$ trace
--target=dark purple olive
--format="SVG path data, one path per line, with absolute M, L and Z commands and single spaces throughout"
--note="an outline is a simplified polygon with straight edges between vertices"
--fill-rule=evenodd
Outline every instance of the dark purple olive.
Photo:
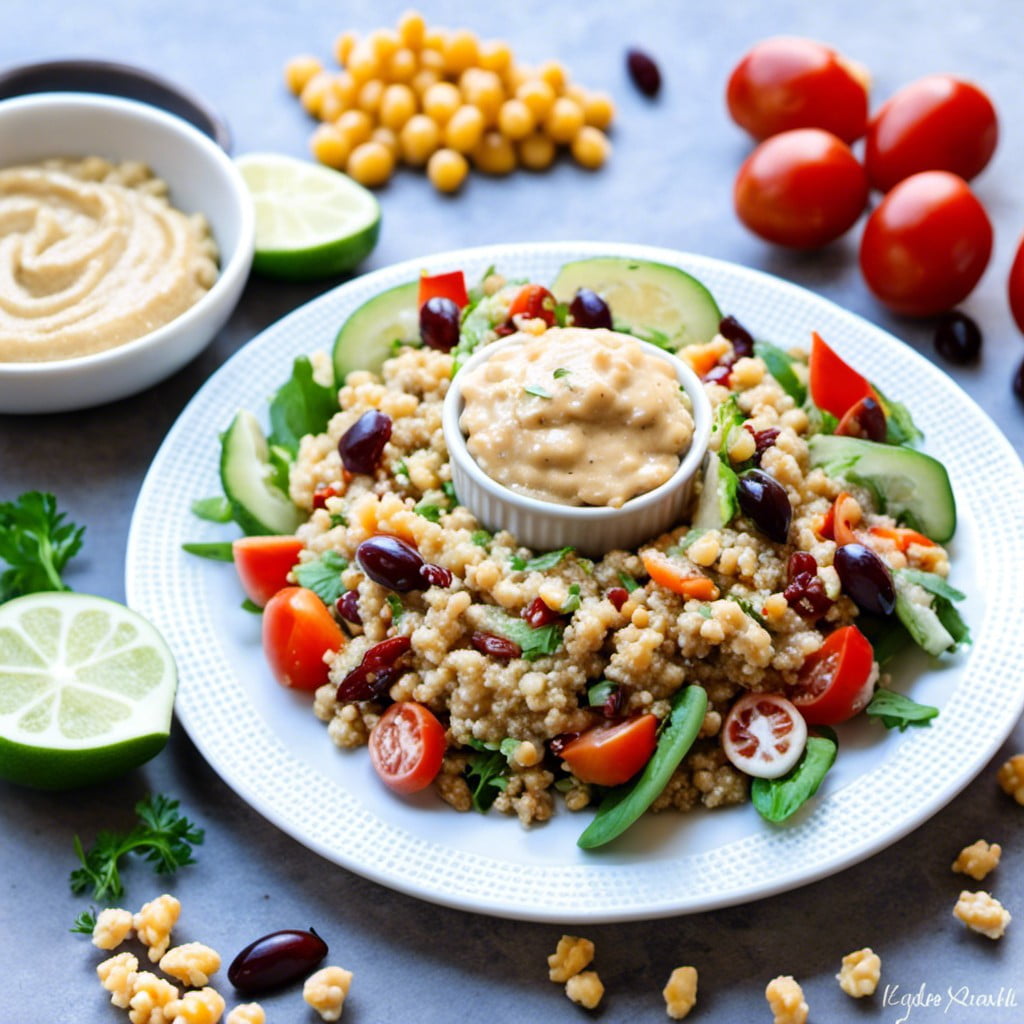
M 786 543 L 792 516 L 792 508 L 785 488 L 767 472 L 759 469 L 751 469 L 740 476 L 737 491 L 737 498 L 742 512 L 770 539 L 778 543 Z
M 471 634 L 470 643 L 473 648 L 480 653 L 503 660 L 508 660 L 520 657 L 522 652 L 520 645 L 504 637 L 493 633 L 481 631 L 476 631 Z
M 387 534 L 377 534 L 361 542 L 356 550 L 355 559 L 361 570 L 373 581 L 394 591 L 403 592 L 424 589 L 424 581 L 421 572 L 425 563 L 417 550 L 406 542 L 395 536 Z
M 754 340 L 752 336 L 735 317 L 730 315 L 723 318 L 719 325 L 719 333 L 732 343 L 736 358 L 749 357 L 754 356 Z
M 658 65 L 648 54 L 637 48 L 628 49 L 626 59 L 628 71 L 633 82 L 640 92 L 649 97 L 654 97 L 660 91 L 661 83 L 661 74 Z
M 943 358 L 957 365 L 966 365 L 977 361 L 982 346 L 982 335 L 977 323 L 970 317 L 958 311 L 953 311 L 945 314 L 939 319 L 934 336 L 935 348 Z
M 387 415 L 377 410 L 368 410 L 344 433 L 339 441 L 338 448 L 344 468 L 352 474 L 373 474 L 379 466 L 385 446 L 390 439 L 392 431 L 392 421 Z
M 246 994 L 258 993 L 274 989 L 309 975 L 328 953 L 328 946 L 316 931 L 284 930 L 271 933 L 255 940 L 238 953 L 228 969 L 228 979 L 237 991 Z
M 611 312 L 607 304 L 602 297 L 589 288 L 581 287 L 577 291 L 569 306 L 569 312 L 573 319 L 574 326 L 591 329 L 601 328 L 612 329 L 612 319 Z
M 452 299 L 441 296 L 434 296 L 426 301 L 420 308 L 419 319 L 420 338 L 427 347 L 443 351 L 449 351 L 457 345 L 459 340 L 461 314 L 459 307 Z
M 895 608 L 896 598 L 895 586 L 889 568 L 875 552 L 860 543 L 849 543 L 838 548 L 834 557 L 834 565 L 845 593 L 864 611 L 881 615 L 890 615 Z
M 411 649 L 411 639 L 407 636 L 395 636 L 372 645 L 364 654 L 358 666 L 349 672 L 338 686 L 336 697 L 341 701 L 359 701 L 380 699 L 389 690 L 391 685 L 407 670 L 397 664 L 398 660 Z
M 836 435 L 855 437 L 881 443 L 885 441 L 887 434 L 887 422 L 885 413 L 879 402 L 871 396 L 866 396 L 853 405 L 843 416 L 835 431 Z

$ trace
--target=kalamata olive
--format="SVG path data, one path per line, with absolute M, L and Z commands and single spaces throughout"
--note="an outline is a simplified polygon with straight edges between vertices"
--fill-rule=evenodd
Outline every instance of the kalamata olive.
M 759 469 L 751 469 L 740 476 L 737 491 L 737 498 L 742 512 L 770 539 L 778 543 L 786 543 L 792 516 L 792 508 L 785 488 L 767 472 Z
M 721 319 L 719 326 L 719 333 L 732 343 L 736 358 L 749 357 L 754 356 L 754 340 L 752 336 L 735 317 L 729 315 Z
M 612 318 L 610 310 L 607 304 L 602 297 L 589 288 L 581 287 L 577 291 L 569 306 L 569 312 L 572 317 L 575 326 L 590 329 L 601 328 L 612 329 Z
M 881 405 L 874 397 L 866 396 L 853 405 L 843 416 L 836 428 L 835 433 L 840 436 L 849 436 L 874 441 L 880 443 L 884 442 L 887 435 L 887 422 L 885 413 Z
M 646 96 L 653 97 L 659 92 L 661 85 L 661 77 L 660 70 L 654 60 L 646 53 L 636 48 L 627 51 L 627 68 L 631 78 L 638 89 Z
M 958 311 L 952 311 L 940 316 L 934 336 L 935 348 L 943 358 L 957 365 L 966 365 L 977 361 L 982 346 L 982 335 L 977 323 L 970 317 Z
M 398 660 L 411 649 L 411 639 L 407 636 L 396 636 L 388 638 L 373 645 L 365 652 L 359 664 L 346 675 L 338 687 L 336 696 L 339 701 L 359 701 L 379 699 L 407 669 L 397 665 Z
M 392 428 L 392 420 L 387 415 L 377 410 L 368 410 L 344 433 L 339 441 L 338 448 L 345 469 L 354 474 L 373 474 L 379 466 L 384 449 L 391 436 Z
M 896 597 L 895 586 L 889 568 L 875 552 L 860 543 L 849 543 L 838 548 L 834 557 L 834 565 L 845 593 L 864 611 L 881 615 L 890 615 L 895 607 Z
M 482 631 L 474 631 L 471 635 L 470 640 L 471 646 L 480 653 L 503 660 L 508 660 L 520 657 L 522 652 L 520 645 L 502 636 L 493 633 Z
M 328 954 L 328 946 L 312 928 L 308 931 L 296 930 L 282 930 L 265 935 L 251 943 L 238 953 L 228 969 L 228 979 L 237 991 L 247 994 L 269 991 L 309 975 Z
M 420 338 L 425 346 L 442 351 L 449 351 L 457 345 L 459 340 L 461 314 L 459 307 L 452 299 L 441 296 L 434 296 L 426 301 L 420 308 L 419 317 Z
M 361 570 L 373 581 L 394 591 L 401 592 L 423 589 L 424 583 L 421 572 L 425 562 L 417 550 L 406 542 L 395 536 L 387 534 L 377 534 L 361 542 L 356 550 L 356 561 Z

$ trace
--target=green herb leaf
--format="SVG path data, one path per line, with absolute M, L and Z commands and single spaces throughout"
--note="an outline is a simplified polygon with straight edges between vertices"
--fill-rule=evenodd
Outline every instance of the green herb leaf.
M 474 809 L 481 813 L 486 813 L 493 804 L 499 793 L 505 790 L 508 782 L 509 766 L 507 758 L 500 749 L 491 749 L 484 747 L 469 755 L 469 759 L 465 773 L 466 780 L 470 787 L 471 798 Z
M 608 700 L 619 688 L 619 684 L 606 680 L 602 680 L 589 687 L 587 691 L 587 702 L 590 707 L 602 707 Z
M 809 423 L 808 430 L 808 435 L 819 434 L 834 434 L 839 422 L 837 417 L 827 411 L 820 408 L 808 399 L 805 403 L 804 410 L 807 414 Z
M 271 400 L 269 411 L 271 431 L 268 441 L 271 446 L 279 446 L 287 451 L 293 459 L 297 455 L 300 439 L 307 434 L 317 434 L 323 432 L 329 420 L 338 410 L 337 394 L 334 387 L 321 385 L 315 380 L 311 361 L 306 355 L 295 358 L 291 378 L 280 387 Z
M 414 507 L 415 512 L 429 521 L 435 523 L 439 523 L 442 511 L 440 507 L 434 504 L 426 503 L 421 502 Z
M 407 479 L 409 479 L 409 471 L 404 460 L 399 460 L 399 461 L 392 470 L 394 477 L 403 476 Z
M 799 761 L 787 774 L 775 779 L 754 778 L 751 785 L 751 801 L 758 812 L 765 819 L 777 823 L 788 819 L 816 793 L 835 759 L 838 747 L 833 732 L 830 736 L 809 736 L 805 749 Z
M 712 424 L 712 434 L 720 436 L 720 443 L 718 449 L 719 458 L 728 466 L 728 449 L 732 432 L 741 427 L 746 418 L 739 406 L 738 396 L 731 393 L 728 398 L 717 406 L 714 413 Z
M 738 605 L 743 611 L 763 628 L 767 628 L 767 622 L 761 613 L 756 610 L 751 602 L 745 598 L 733 595 L 728 595 L 727 599 L 732 601 Z
M 699 539 L 709 531 L 704 528 L 691 528 L 687 533 L 671 550 L 680 553 L 684 553 Z
M 493 536 L 489 531 L 482 529 L 478 529 L 471 534 L 471 542 L 476 545 L 482 547 L 487 547 L 493 538 Z
M 756 341 L 754 348 L 755 354 L 762 359 L 771 375 L 794 401 L 797 406 L 802 406 L 807 398 L 807 389 L 793 369 L 795 359 L 782 349 L 767 341 Z
M 561 613 L 568 615 L 578 610 L 581 604 L 580 585 L 575 582 L 569 586 L 567 599 L 560 609 Z
M 557 622 L 535 628 L 523 619 L 513 616 L 496 606 L 488 606 L 486 612 L 489 627 L 491 631 L 511 641 L 519 646 L 524 660 L 531 661 L 553 654 L 562 646 L 562 628 Z
M 231 521 L 233 517 L 231 505 L 226 497 L 219 495 L 193 501 L 191 508 L 192 513 L 199 518 L 209 521 L 223 524 Z
M 403 615 L 405 610 L 401 600 L 395 593 L 388 593 L 385 599 L 391 611 L 392 623 L 397 625 L 400 621 Z
M 515 571 L 546 571 L 555 567 L 567 556 L 575 550 L 571 545 L 563 548 L 545 553 L 526 560 L 517 555 L 513 555 L 510 562 L 511 568 Z
M 50 493 L 31 491 L 22 494 L 13 502 L 0 502 L 0 560 L 9 566 L 0 576 L 0 602 L 34 592 L 69 590 L 60 575 L 68 562 L 81 548 L 84 528 L 65 521 L 65 514 L 58 512 L 56 498 Z
M 564 367 L 560 367 L 553 370 L 553 375 L 554 379 L 561 379 L 566 377 L 570 375 L 571 371 Z
M 226 562 L 233 562 L 233 552 L 231 542 L 187 542 L 182 544 L 182 549 L 187 553 L 210 560 Z
M 888 399 L 874 383 L 870 382 L 873 389 L 878 398 L 886 417 L 886 443 L 898 445 L 914 445 L 924 437 L 923 432 L 915 424 L 909 411 L 905 405 Z
M 631 593 L 641 588 L 641 586 L 635 578 L 625 571 L 619 571 L 617 574 L 622 585 L 627 592 Z
M 341 574 L 348 566 L 347 560 L 337 551 L 330 550 L 325 552 L 317 559 L 297 564 L 292 570 L 299 585 L 314 591 L 327 606 L 333 605 L 345 590 L 341 580 Z
M 76 917 L 73 926 L 68 930 L 73 933 L 92 935 L 96 925 L 96 911 L 95 907 L 90 907 L 89 910 L 80 912 Z
M 532 384 L 524 386 L 523 391 L 529 395 L 544 399 L 551 399 L 552 397 L 551 393 L 539 385 Z
M 449 502 L 449 507 L 454 508 L 458 503 L 458 501 L 453 482 L 449 480 L 442 483 L 441 490 Z
M 240 606 L 242 610 L 253 614 L 262 614 L 264 609 L 247 597 L 241 602 Z
M 912 725 L 916 726 L 925 725 L 940 714 L 939 709 L 933 706 L 921 704 L 906 696 L 897 692 L 883 688 L 878 688 L 864 711 L 870 717 L 878 718 L 887 729 L 897 728 L 902 732 Z

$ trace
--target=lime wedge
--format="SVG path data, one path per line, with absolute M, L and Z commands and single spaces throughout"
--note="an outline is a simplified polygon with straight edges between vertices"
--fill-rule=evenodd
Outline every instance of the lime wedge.
M 69 592 L 47 592 L 23 596 L 0 605 L 0 778 L 43 789 L 69 789 L 123 774 L 159 753 L 168 739 L 177 677 L 173 656 L 155 627 L 129 608 L 104 598 Z
M 344 174 L 322 165 L 280 154 L 254 153 L 238 157 L 235 162 L 253 197 L 256 222 L 254 268 L 259 273 L 290 280 L 309 280 L 337 274 L 352 269 L 372 251 L 379 235 L 381 214 L 379 204 L 372 193 Z

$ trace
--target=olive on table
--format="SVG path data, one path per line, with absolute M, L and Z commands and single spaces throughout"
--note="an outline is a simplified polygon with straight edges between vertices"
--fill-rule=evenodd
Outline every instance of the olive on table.
M 890 570 L 881 558 L 871 549 L 860 543 L 849 543 L 838 548 L 834 557 L 834 566 L 839 576 L 843 591 L 864 611 L 885 616 L 893 612 L 896 601 L 895 585 Z
M 740 476 L 737 491 L 737 499 L 742 512 L 770 539 L 778 543 L 786 543 L 792 516 L 792 508 L 785 488 L 767 472 L 759 469 L 751 469 Z
M 328 945 L 312 928 L 308 930 L 281 930 L 259 937 L 238 953 L 228 969 L 228 979 L 237 991 L 247 994 L 268 991 L 309 975 L 328 954 Z

